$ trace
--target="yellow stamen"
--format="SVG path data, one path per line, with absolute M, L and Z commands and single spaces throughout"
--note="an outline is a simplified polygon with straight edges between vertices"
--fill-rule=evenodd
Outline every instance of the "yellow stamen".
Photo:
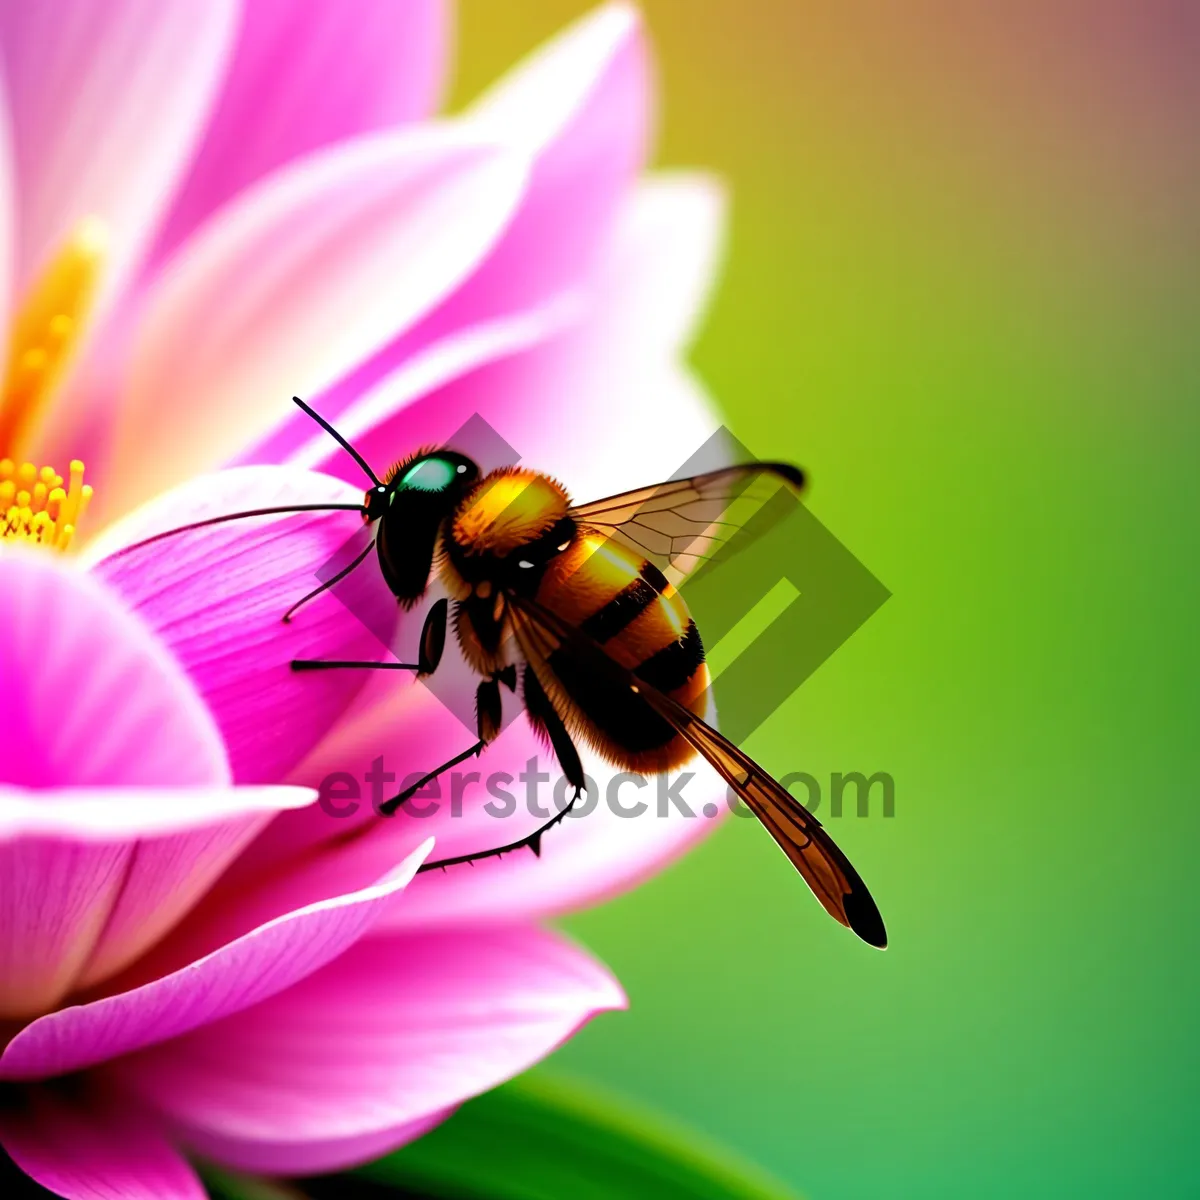
M 0 453 L 7 456 L 0 460 L 0 540 L 17 540 L 66 550 L 85 511 L 93 489 L 83 483 L 84 464 L 72 460 L 66 482 L 53 468 L 24 461 L 79 350 L 94 305 L 108 238 L 103 224 L 93 217 L 79 223 L 31 286 L 14 319 L 10 332 L 7 365 L 0 394 Z
M 0 401 L 0 451 L 16 459 L 26 454 L 80 346 L 95 301 L 106 249 L 106 229 L 95 217 L 81 221 L 33 283 L 11 326 L 7 365 Z
M 67 486 L 61 476 L 48 467 L 39 468 L 28 462 L 18 465 L 8 458 L 0 460 L 0 539 L 26 542 L 63 550 L 67 548 L 91 498 L 93 488 L 83 483 L 84 464 L 77 460 L 71 461 Z

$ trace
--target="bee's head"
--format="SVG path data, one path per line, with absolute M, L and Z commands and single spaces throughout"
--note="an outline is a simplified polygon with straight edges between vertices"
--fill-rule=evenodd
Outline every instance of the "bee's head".
M 368 522 L 379 520 L 380 560 L 390 587 L 402 602 L 411 603 L 423 594 L 428 584 L 439 531 L 444 521 L 453 514 L 465 495 L 480 479 L 480 470 L 473 460 L 452 450 L 438 448 L 421 452 L 399 464 L 389 472 L 383 485 L 370 489 L 364 496 L 364 515 Z

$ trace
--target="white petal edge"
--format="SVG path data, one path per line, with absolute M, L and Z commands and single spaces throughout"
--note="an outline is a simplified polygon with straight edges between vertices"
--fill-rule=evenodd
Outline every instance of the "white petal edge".
M 301 787 L 275 785 L 203 788 L 147 788 L 131 789 L 111 788 L 31 790 L 0 787 L 0 842 L 25 837 L 54 837 L 81 842 L 104 842 L 170 836 L 212 826 L 233 818 L 305 807 L 317 798 L 316 790 Z

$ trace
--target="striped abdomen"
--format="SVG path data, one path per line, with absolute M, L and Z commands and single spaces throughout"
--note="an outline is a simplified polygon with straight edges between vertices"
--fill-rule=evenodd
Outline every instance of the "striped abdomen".
M 551 561 L 537 588 L 537 601 L 591 637 L 614 659 L 649 684 L 702 716 L 707 708 L 709 680 L 701 639 L 682 597 L 655 566 L 620 545 L 597 534 L 582 531 L 570 548 Z M 691 747 L 635 693 L 595 678 L 561 649 L 552 652 L 539 673 L 550 697 L 558 700 L 566 723 L 612 761 L 635 771 L 656 772 L 672 769 L 694 756 Z

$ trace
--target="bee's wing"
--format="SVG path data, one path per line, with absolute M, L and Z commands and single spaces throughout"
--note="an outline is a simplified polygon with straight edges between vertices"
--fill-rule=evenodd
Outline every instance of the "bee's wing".
M 611 538 L 654 562 L 677 582 L 713 556 L 749 523 L 768 515 L 763 509 L 783 485 L 797 493 L 803 486 L 804 476 L 796 467 L 784 463 L 760 462 L 734 466 L 680 480 L 669 481 L 622 493 L 571 508 L 570 514 L 578 523 Z
M 680 703 L 650 686 L 607 655 L 600 645 L 534 600 L 509 593 L 509 601 L 515 635 L 528 660 L 544 663 L 554 651 L 574 656 L 578 665 L 606 680 L 631 688 L 714 767 L 757 817 L 791 861 L 827 912 L 869 944 L 886 948 L 886 933 L 882 917 L 864 882 L 816 818 L 794 800 L 792 796 L 736 746 Z

